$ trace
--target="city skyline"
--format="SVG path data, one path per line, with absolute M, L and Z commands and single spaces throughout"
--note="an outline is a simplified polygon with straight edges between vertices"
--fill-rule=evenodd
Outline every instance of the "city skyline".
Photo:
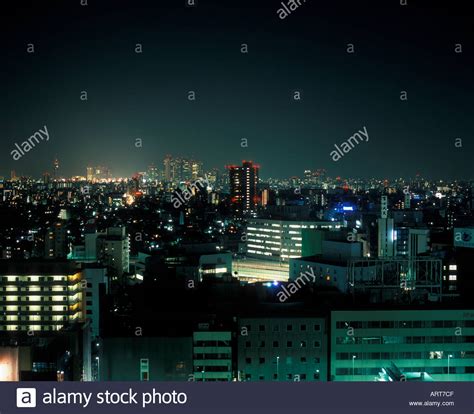
M 245 0 L 235 9 L 213 0 L 202 1 L 193 8 L 168 1 L 158 7 L 145 0 L 134 4 L 105 1 L 87 6 L 53 3 L 44 6 L 27 0 L 4 8 L 8 21 L 2 29 L 10 41 L 1 48 L 6 71 L 2 84 L 9 102 L 3 100 L 0 113 L 4 150 L 0 155 L 3 174 L 12 170 L 39 176 L 54 157 L 60 158 L 64 175 L 78 174 L 84 164 L 105 164 L 122 176 L 131 176 L 140 165 L 147 165 L 169 153 L 192 154 L 211 167 L 221 167 L 231 160 L 251 159 L 260 161 L 265 176 L 285 177 L 299 174 L 298 165 L 321 168 L 336 176 L 388 177 L 421 175 L 433 179 L 473 179 L 469 163 L 474 132 L 472 99 L 472 35 L 468 18 L 456 2 L 447 10 L 442 2 L 431 3 L 429 10 L 422 5 L 380 5 L 371 0 L 356 4 L 333 5 L 308 3 L 282 20 L 278 16 L 279 3 L 267 0 L 256 5 Z M 371 139 L 336 162 L 331 156 L 334 146 L 354 135 L 364 125 Z M 50 139 L 39 144 L 16 162 L 10 152 L 45 125 Z M 55 35 L 55 27 L 70 27 L 61 38 Z

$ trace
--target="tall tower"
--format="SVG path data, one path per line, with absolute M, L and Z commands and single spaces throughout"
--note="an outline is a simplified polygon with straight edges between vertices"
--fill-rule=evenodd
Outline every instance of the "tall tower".
M 255 211 L 259 200 L 257 189 L 259 178 L 259 165 L 254 164 L 252 161 L 244 161 L 241 167 L 233 165 L 234 166 L 228 166 L 230 182 L 230 193 L 232 206 L 235 216 L 243 216 Z
M 53 163 L 53 178 L 56 179 L 58 178 L 59 165 L 59 161 L 57 157 L 56 157 Z
M 388 198 L 384 195 L 381 199 L 381 218 L 377 219 L 378 227 L 378 257 L 393 257 L 395 252 L 395 245 L 394 240 L 395 236 L 394 227 L 394 222 L 393 218 L 388 218 Z
M 164 181 L 168 182 L 172 181 L 172 177 L 171 170 L 172 159 L 171 155 L 166 155 L 166 156 L 163 161 L 163 169 Z

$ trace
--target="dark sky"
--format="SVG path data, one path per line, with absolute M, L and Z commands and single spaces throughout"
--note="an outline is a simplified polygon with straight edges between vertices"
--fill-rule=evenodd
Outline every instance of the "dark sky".
M 38 176 L 49 169 L 55 156 L 59 158 L 63 175 L 85 175 L 86 165 L 108 165 L 115 176 L 131 174 L 154 162 L 161 167 L 164 154 L 192 156 L 203 161 L 206 167 L 220 167 L 249 158 L 260 163 L 263 177 L 301 176 L 304 169 L 326 168 L 329 174 L 347 177 L 408 177 L 418 173 L 430 178 L 473 179 L 474 93 L 474 30 L 472 13 L 468 12 L 467 1 L 408 1 L 408 6 L 400 6 L 399 0 L 308 0 L 284 20 L 278 19 L 279 0 L 197 0 L 197 7 L 185 7 L 186 0 L 88 0 L 89 6 L 80 6 L 80 0 L 17 0 L 2 4 L 1 83 L 1 132 L 0 175 L 9 176 L 10 171 Z M 369 142 L 360 144 L 338 162 L 332 161 L 329 152 L 365 126 L 369 134 Z M 51 140 L 37 144 L 17 162 L 12 159 L 11 151 L 46 124 Z M 195 103 L 186 98 L 190 89 L 198 94 Z M 293 91 L 301 91 L 302 101 L 292 101 Z M 26 53 L 27 43 L 35 44 L 35 54 Z M 347 43 L 355 44 L 355 54 L 347 54 Z M 455 43 L 462 43 L 463 54 L 455 54 Z M 134 53 L 136 43 L 143 44 L 143 54 Z M 240 53 L 241 43 L 248 44 L 249 54 Z M 408 91 L 408 101 L 400 101 L 400 91 Z M 88 102 L 80 101 L 81 90 L 88 92 Z M 135 147 L 136 137 L 143 139 L 143 148 Z M 248 148 L 241 148 L 241 138 L 248 139 Z M 462 148 L 455 147 L 455 138 L 462 138 Z

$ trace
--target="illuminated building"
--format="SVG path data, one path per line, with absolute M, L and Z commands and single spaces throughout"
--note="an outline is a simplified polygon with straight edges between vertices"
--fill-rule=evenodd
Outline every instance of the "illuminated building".
M 67 324 L 82 321 L 84 314 L 82 274 L 72 262 L 17 262 L 7 261 L 0 264 L 0 331 L 59 331 Z
M 241 167 L 233 165 L 225 167 L 229 170 L 230 188 L 230 194 L 233 212 L 237 216 L 247 215 L 255 211 L 259 200 L 257 189 L 257 187 L 259 180 L 259 166 L 250 161 L 244 161 Z
M 233 372 L 232 365 L 232 332 L 228 331 L 198 331 L 193 333 L 193 353 L 194 357 L 193 364 L 193 371 L 194 381 L 231 381 Z
M 387 366 L 392 362 L 405 373 L 416 372 L 425 372 L 436 381 L 474 381 L 474 312 L 470 310 L 375 310 L 357 311 L 331 311 L 331 381 L 375 381 L 382 367 Z
M 324 318 L 289 317 L 272 317 L 270 318 L 244 318 L 239 320 L 238 351 L 238 370 L 241 380 L 252 381 L 327 381 L 327 345 L 326 324 Z
M 261 219 L 249 219 L 247 227 L 247 256 L 268 260 L 287 261 L 291 258 L 296 258 L 301 257 L 302 247 L 302 233 L 303 229 L 338 229 L 343 225 L 338 222 L 314 221 L 297 221 L 283 220 Z
M 388 203 L 387 196 L 382 196 L 381 205 L 381 218 L 377 219 L 378 229 L 378 257 L 393 257 L 395 254 L 395 247 L 394 240 L 395 242 L 394 222 L 394 218 L 388 218 Z
M 51 227 L 47 231 L 45 239 L 45 258 L 66 258 L 69 252 L 68 235 L 66 227 L 64 222 L 57 222 Z
M 164 159 L 163 164 L 164 169 L 163 172 L 165 181 L 177 184 L 188 181 L 195 180 L 202 176 L 202 163 L 198 161 L 186 158 L 178 157 L 172 157 L 171 155 L 167 155 Z
M 130 242 L 125 227 L 109 227 L 105 234 L 100 234 L 97 238 L 97 245 L 98 257 L 102 259 L 103 263 L 113 272 L 113 278 L 121 278 L 124 273 L 128 273 L 129 271 Z
M 94 179 L 94 168 L 92 167 L 87 167 L 87 171 L 86 178 L 88 182 L 92 182 Z

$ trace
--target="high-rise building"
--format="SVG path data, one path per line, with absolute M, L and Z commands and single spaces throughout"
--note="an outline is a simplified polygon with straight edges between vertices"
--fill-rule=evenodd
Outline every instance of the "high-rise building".
M 58 179 L 59 177 L 58 173 L 59 171 L 60 166 L 58 158 L 55 158 L 54 162 L 53 163 L 53 175 L 54 179 Z
M 378 227 L 378 257 L 393 257 L 395 253 L 394 234 L 394 222 L 393 218 L 388 218 L 388 200 L 387 196 L 382 196 L 381 203 L 381 218 L 377 219 Z
M 251 161 L 243 161 L 242 167 L 234 165 L 228 166 L 230 182 L 230 191 L 231 201 L 234 213 L 237 216 L 247 215 L 256 210 L 259 199 L 257 188 L 259 180 L 259 165 L 255 164 Z
M 47 231 L 45 239 L 45 257 L 49 259 L 56 258 L 66 258 L 69 252 L 69 246 L 68 241 L 67 230 L 64 222 L 61 221 L 56 223 L 51 227 Z
M 202 176 L 202 162 L 186 158 L 178 157 L 175 158 L 168 154 L 164 159 L 163 164 L 163 174 L 165 182 L 170 182 L 174 184 L 177 184 L 188 181 L 195 180 Z
M 105 234 L 98 235 L 97 242 L 98 257 L 102 259 L 103 263 L 108 266 L 113 273 L 112 280 L 121 278 L 124 273 L 128 273 L 129 271 L 130 242 L 125 227 L 109 227 Z
M 0 331 L 59 331 L 68 323 L 83 321 L 84 310 L 82 281 L 83 277 L 81 272 L 73 262 L 37 262 L 27 261 L 23 262 L 5 261 L 0 263 L 0 288 L 3 292 L 0 298 Z
M 87 167 L 86 172 L 86 177 L 87 181 L 92 182 L 94 178 L 94 168 L 92 167 Z
M 159 179 L 159 175 L 158 168 L 153 164 L 151 164 L 148 168 L 147 177 L 149 181 L 156 181 Z

